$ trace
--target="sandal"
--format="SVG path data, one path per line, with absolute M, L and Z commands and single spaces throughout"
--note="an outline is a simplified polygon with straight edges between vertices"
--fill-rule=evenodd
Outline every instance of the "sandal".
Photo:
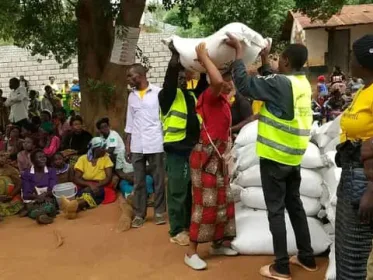
M 292 279 L 290 275 L 281 274 L 276 272 L 273 268 L 273 264 L 271 264 L 269 265 L 263 266 L 260 270 L 260 272 L 261 276 L 265 277 L 269 279 L 280 280 L 290 280 Z

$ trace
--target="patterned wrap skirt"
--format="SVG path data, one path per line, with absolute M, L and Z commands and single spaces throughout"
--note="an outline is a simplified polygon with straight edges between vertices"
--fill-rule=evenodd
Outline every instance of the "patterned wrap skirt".
M 338 196 L 336 214 L 336 271 L 338 280 L 366 280 L 367 261 L 371 251 L 372 245 L 372 237 L 373 237 L 371 225 L 361 223 L 358 213 L 359 207 L 359 200 L 356 194 L 363 194 L 367 186 L 367 181 L 362 167 L 347 166 L 343 164 L 341 179 L 338 189 L 337 196 Z
M 190 241 L 198 243 L 213 242 L 217 242 L 225 240 L 231 240 L 236 236 L 234 198 L 229 183 L 229 177 L 223 173 L 223 161 L 216 152 L 211 144 L 207 141 L 200 140 L 193 150 L 190 157 L 190 163 L 192 187 L 192 214 L 190 230 Z M 216 141 L 215 144 L 221 154 L 223 154 L 227 146 L 227 142 Z

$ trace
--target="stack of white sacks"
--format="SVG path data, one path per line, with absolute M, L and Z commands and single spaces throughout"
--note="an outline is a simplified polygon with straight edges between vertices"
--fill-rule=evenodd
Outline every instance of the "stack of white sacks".
M 302 180 L 300 190 L 301 197 L 307 217 L 310 230 L 312 246 L 315 254 L 320 254 L 326 251 L 331 244 L 330 264 L 326 279 L 335 279 L 334 246 L 334 229 L 336 197 L 335 195 L 340 176 L 340 169 L 335 166 L 334 159 L 336 152 L 336 146 L 339 142 L 340 124 L 338 119 L 319 127 L 315 124 L 312 130 L 312 137 L 301 165 Z M 236 218 L 237 236 L 233 243 L 234 248 L 241 254 L 256 255 L 273 255 L 272 237 L 269 228 L 265 203 L 260 175 L 259 159 L 256 153 L 257 121 L 244 126 L 236 140 L 234 150 L 236 157 L 235 177 L 231 184 L 236 200 Z M 286 219 L 288 250 L 288 254 L 296 254 L 297 250 L 295 238 L 287 212 Z M 330 224 L 325 225 L 318 219 L 326 217 L 330 220 Z

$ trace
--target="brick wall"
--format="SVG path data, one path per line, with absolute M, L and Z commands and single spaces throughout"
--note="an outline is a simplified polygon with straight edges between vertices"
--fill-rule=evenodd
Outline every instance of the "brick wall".
M 0 87 L 4 92 L 4 96 L 7 96 L 9 92 L 9 79 L 13 77 L 18 77 L 23 74 L 30 83 L 32 88 L 39 91 L 49 82 L 48 79 L 49 76 L 55 76 L 60 86 L 66 80 L 72 81 L 73 77 L 77 77 L 77 63 L 76 58 L 68 69 L 61 69 L 59 64 L 52 58 L 36 56 L 31 56 L 27 50 L 12 46 L 0 46 Z M 171 35 L 160 33 L 142 33 L 138 44 L 150 61 L 151 69 L 148 76 L 151 83 L 162 85 L 170 54 L 167 47 L 162 44 L 161 39 L 169 37 Z M 38 59 L 42 59 L 42 63 L 38 63 Z

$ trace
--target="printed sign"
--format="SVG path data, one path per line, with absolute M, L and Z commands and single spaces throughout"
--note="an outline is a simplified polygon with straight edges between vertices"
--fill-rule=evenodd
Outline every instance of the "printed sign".
M 111 56 L 110 62 L 115 64 L 124 65 L 131 65 L 135 63 L 136 57 L 136 49 L 140 33 L 140 28 L 129 27 L 123 26 L 115 26 L 115 38 L 112 51 Z

